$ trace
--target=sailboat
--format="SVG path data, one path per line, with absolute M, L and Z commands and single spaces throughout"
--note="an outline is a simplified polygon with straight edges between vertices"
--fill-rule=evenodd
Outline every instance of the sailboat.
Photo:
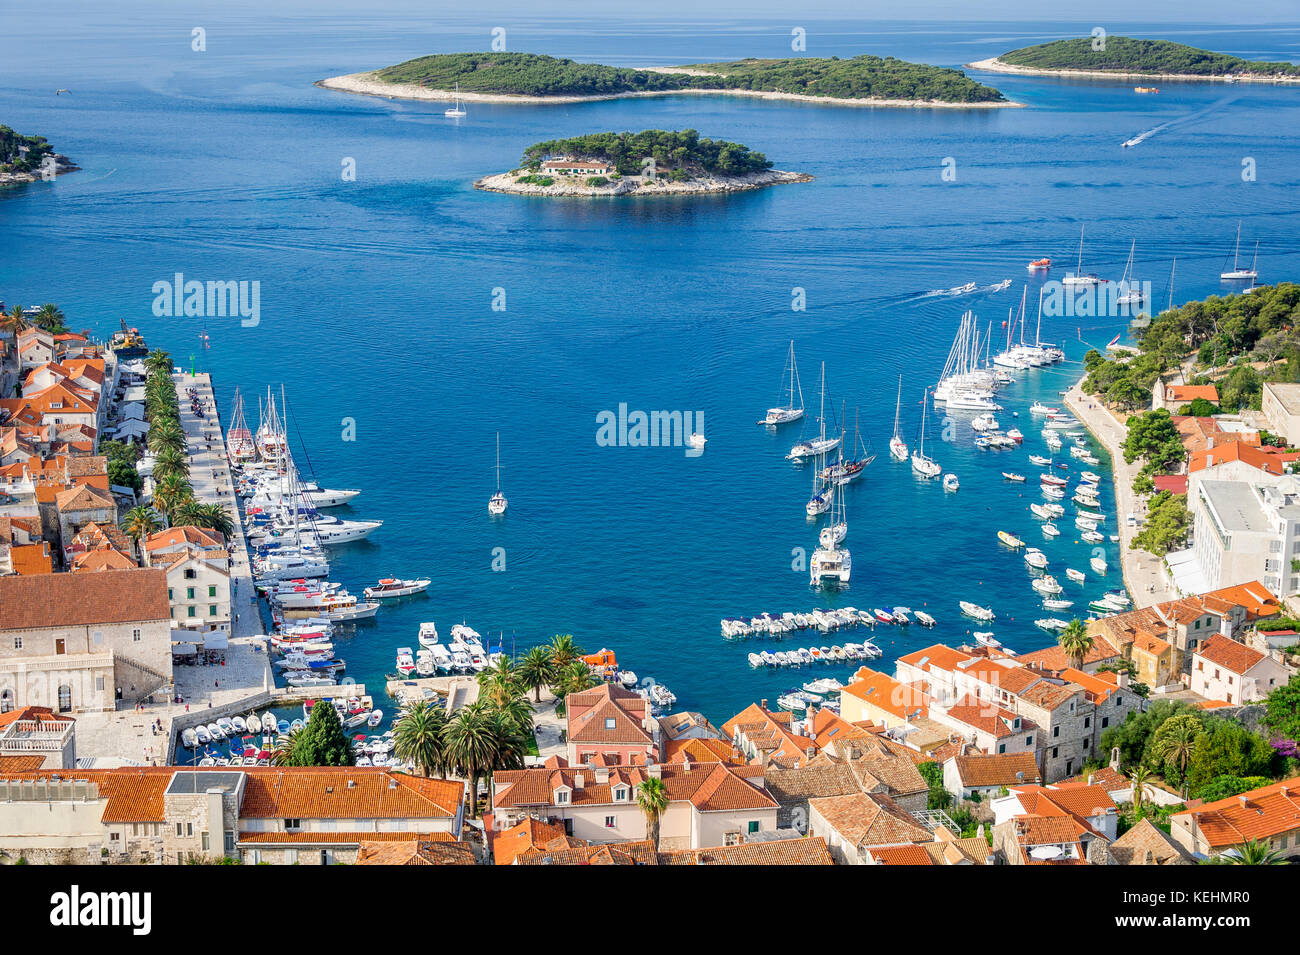
M 905 461 L 908 457 L 908 446 L 902 439 L 899 432 L 899 419 L 901 408 L 901 398 L 902 376 L 899 376 L 898 395 L 896 401 L 896 411 L 894 431 L 890 441 L 890 455 L 897 461 Z
M 496 440 L 497 448 L 497 462 L 496 466 L 497 484 L 496 492 L 490 499 L 488 506 L 489 513 L 493 516 L 499 516 L 505 513 L 507 506 L 507 500 L 501 490 L 500 483 L 500 453 L 499 432 L 497 432 Z
M 459 85 L 457 81 L 455 89 L 455 99 L 453 108 L 448 109 L 444 111 L 444 116 L 450 118 L 461 118 L 467 116 L 467 113 L 461 106 L 459 98 Z
M 1130 255 L 1120 282 L 1120 293 L 1116 299 L 1117 304 L 1134 306 L 1143 304 L 1144 294 L 1140 284 L 1133 281 L 1132 272 L 1136 240 L 1134 239 L 1131 245 Z
M 928 401 L 923 399 L 922 408 L 922 417 L 919 446 L 912 452 L 911 459 L 912 468 L 919 475 L 926 478 L 933 478 L 938 476 L 943 469 L 924 452 L 924 440 Z
M 793 342 L 791 339 L 787 362 L 789 387 L 786 405 L 767 409 L 766 417 L 757 424 L 768 426 L 775 426 L 799 420 L 804 414 L 803 399 L 795 359 Z M 784 385 L 787 376 L 783 371 L 782 381 Z
M 1221 272 L 1221 281 L 1255 280 L 1258 276 L 1254 260 L 1250 269 L 1241 268 L 1239 264 L 1239 254 L 1241 223 L 1239 219 L 1232 271 Z M 1257 259 L 1258 243 L 1256 249 L 1256 261 Z
M 234 395 L 234 407 L 231 426 L 227 432 L 226 439 L 227 454 L 232 466 L 238 466 L 256 459 L 257 453 L 253 434 L 245 421 L 243 398 L 237 386 Z
M 808 457 L 814 457 L 823 455 L 839 446 L 843 439 L 843 433 L 833 437 L 827 437 L 824 414 L 825 404 L 825 363 L 822 362 L 821 371 L 819 425 L 820 423 L 820 436 L 810 441 L 801 442 L 795 445 L 787 456 L 788 460 L 799 462 Z
M 1061 283 L 1066 286 L 1088 286 L 1100 284 L 1102 280 L 1095 274 L 1091 273 L 1084 275 L 1082 271 L 1082 256 L 1084 232 L 1084 226 L 1081 224 L 1081 229 L 1078 256 L 1078 262 L 1076 272 L 1067 274 Z
M 831 479 L 837 484 L 846 484 L 858 478 L 869 464 L 875 459 L 875 455 L 868 452 L 860 437 L 859 416 L 859 409 L 855 408 L 855 439 L 852 450 L 853 457 L 846 461 L 843 457 L 843 445 L 840 451 L 840 461 L 837 467 L 831 469 Z

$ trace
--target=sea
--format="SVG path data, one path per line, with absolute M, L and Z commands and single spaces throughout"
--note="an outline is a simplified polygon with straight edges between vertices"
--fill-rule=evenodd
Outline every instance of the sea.
M 427 594 L 391 603 L 337 641 L 351 678 L 376 689 L 425 620 L 445 633 L 462 620 L 515 654 L 567 632 L 586 650 L 614 649 L 620 662 L 719 724 L 744 706 L 821 675 L 848 680 L 852 665 L 755 671 L 748 652 L 872 638 L 885 653 L 876 667 L 933 642 L 960 643 L 982 626 L 959 615 L 959 599 L 993 607 L 997 639 L 1023 653 L 1054 641 L 1033 623 L 1044 613 L 1021 556 L 997 542 L 1003 529 L 1044 550 L 1077 610 L 1120 582 L 1118 544 L 1100 545 L 1111 571 L 1098 579 L 1068 509 L 1057 540 L 1044 539 L 1027 506 L 1041 497 L 1030 453 L 1047 453 L 1031 403 L 1059 404 L 1086 351 L 1132 335 L 1126 318 L 1044 316 L 1041 335 L 1068 351 L 1065 364 L 1022 374 L 999 395 L 1001 425 L 1027 434 L 1019 451 L 977 450 L 967 415 L 929 414 L 926 449 L 962 482 L 954 494 L 888 458 L 900 375 L 902 435 L 916 442 L 926 390 L 937 382 L 964 311 L 973 310 L 995 353 L 1025 295 L 1032 338 L 1041 282 L 1075 267 L 1084 228 L 1083 268 L 1117 280 L 1136 241 L 1134 272 L 1162 307 L 1229 291 L 1217 279 L 1242 222 L 1242 255 L 1257 256 L 1261 283 L 1300 278 L 1300 88 L 1164 82 L 1158 94 L 1135 94 L 1132 82 L 980 75 L 1024 109 L 870 109 L 696 95 L 551 106 L 468 104 L 465 119 L 446 120 L 442 105 L 327 92 L 312 82 L 436 52 L 487 50 L 501 21 L 507 48 L 632 67 L 790 55 L 791 24 L 763 20 L 450 17 L 373 4 L 363 13 L 269 13 L 75 1 L 54 16 L 39 7 L 10 7 L 0 45 L 0 122 L 47 138 L 82 171 L 0 193 L 0 297 L 8 304 L 59 303 L 72 327 L 106 337 L 125 321 L 186 368 L 212 372 L 226 423 L 238 387 L 253 425 L 268 388 L 287 399 L 288 430 L 300 468 L 325 486 L 364 489 L 339 515 L 385 522 L 370 538 L 332 552 L 333 577 L 355 592 L 382 576 L 432 578 Z M 542 201 L 474 190 L 475 178 L 512 168 L 530 143 L 594 131 L 690 128 L 763 151 L 779 168 L 810 172 L 813 182 L 719 197 Z M 876 458 L 846 496 L 853 579 L 841 592 L 810 589 L 805 563 L 818 529 L 805 515 L 812 473 L 784 459 L 792 443 L 813 434 L 824 362 L 828 418 L 855 424 Z M 1091 23 L 805 22 L 806 55 L 874 54 L 954 67 L 1028 44 L 1090 32 Z M 931 613 L 939 624 L 730 642 L 720 636 L 719 619 L 827 607 L 905 606 Z M 1300 29 L 1127 23 L 1108 25 L 1112 34 L 1164 37 L 1246 57 L 1295 59 Z M 259 320 L 156 316 L 154 284 L 184 279 L 259 282 Z M 705 451 L 598 443 L 598 420 L 620 409 L 688 413 L 708 441 Z M 808 418 L 774 432 L 755 424 L 780 399 L 789 342 L 794 341 Z M 507 516 L 489 519 L 498 431 Z M 1101 451 L 1106 535 L 1118 532 L 1108 461 Z M 1057 264 L 1049 276 L 1031 276 L 1025 264 L 1045 255 Z M 1086 571 L 1085 586 L 1066 581 L 1066 566 Z M 1133 149 L 1120 143 L 1160 127 Z

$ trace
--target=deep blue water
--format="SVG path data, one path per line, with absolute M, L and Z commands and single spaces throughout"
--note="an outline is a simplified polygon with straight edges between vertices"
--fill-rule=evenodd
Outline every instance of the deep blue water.
M 1134 238 L 1139 270 L 1163 304 L 1172 256 L 1178 256 L 1177 302 L 1210 295 L 1240 217 L 1266 282 L 1298 276 L 1299 89 L 1168 84 L 1158 96 L 1135 97 L 1130 84 L 981 77 L 1029 108 L 992 111 L 866 110 L 695 96 L 546 108 L 474 105 L 459 124 L 443 120 L 442 106 L 350 96 L 314 88 L 311 81 L 432 52 L 486 48 L 488 25 L 394 15 L 256 18 L 69 4 L 50 14 L 11 10 L 0 46 L 0 122 L 46 136 L 83 171 L 0 195 L 0 297 L 11 303 L 60 302 L 73 324 L 108 335 L 123 318 L 182 361 L 214 373 L 224 415 L 236 385 L 248 396 L 284 384 L 293 433 L 322 484 L 365 488 L 350 513 L 386 521 L 369 541 L 337 551 L 334 576 L 356 591 L 381 575 L 433 576 L 428 596 L 387 607 L 340 646 L 354 679 L 376 683 L 423 620 L 469 623 L 520 648 L 569 631 L 590 651 L 606 646 L 716 721 L 809 675 L 751 672 L 745 654 L 759 644 L 722 641 L 718 618 L 835 604 L 924 606 L 942 621 L 937 632 L 878 631 L 887 659 L 935 640 L 957 642 L 968 632 L 957 599 L 992 604 L 1001 640 L 1024 651 L 1048 644 L 1022 560 L 996 543 L 999 528 L 1042 542 L 1026 505 L 1039 497 L 1025 452 L 977 452 L 963 427 L 933 454 L 963 482 L 954 496 L 886 460 L 897 375 L 905 375 L 904 432 L 914 439 L 923 388 L 935 382 L 964 307 L 997 327 L 1019 300 L 1027 260 L 1045 255 L 1071 265 L 1080 224 L 1088 226 L 1086 267 L 1117 279 Z M 472 179 L 511 167 L 528 143 L 587 130 L 691 127 L 765 151 L 778 167 L 812 172 L 815 182 L 718 199 L 601 202 L 528 200 L 473 191 Z M 811 476 L 782 460 L 800 426 L 771 435 L 753 423 L 778 396 L 786 342 L 795 338 L 807 403 L 814 404 L 818 366 L 880 457 L 848 497 L 854 583 L 837 598 L 812 593 L 791 549 L 816 545 L 803 511 Z M 639 66 L 786 53 L 790 27 L 777 23 L 635 24 L 605 19 L 512 24 L 510 48 Z M 1062 24 L 808 23 L 810 55 L 876 53 L 952 66 L 1088 28 Z M 261 324 L 153 317 L 151 285 L 179 271 L 191 278 L 261 281 Z M 596 413 L 618 407 L 702 411 L 709 448 L 694 461 L 677 449 L 600 448 L 595 441 Z M 1125 329 L 1121 321 L 1046 319 L 1043 337 L 1067 342 L 1073 364 L 1031 375 L 1004 393 L 1002 425 L 1019 424 L 1032 452 L 1044 447 L 1025 411 L 1036 396 L 1050 400 L 1078 375 L 1081 353 Z M 1111 31 L 1169 37 L 1250 57 L 1293 58 L 1300 30 L 1134 26 Z M 1090 556 L 1066 518 L 1061 539 L 1043 544 L 1059 577 Z M 500 429 L 508 518 L 489 521 L 495 431 Z M 1009 278 L 1013 289 L 957 299 L 923 295 L 927 290 Z M 1120 142 L 1167 121 L 1180 121 L 1129 151 Z M 208 52 L 190 51 L 190 27 L 206 26 Z M 1009 467 L 1032 476 L 1027 490 L 1001 481 Z M 1242 182 L 1242 157 L 1256 159 L 1258 181 Z M 1111 586 L 1119 585 L 1116 545 L 1107 544 Z M 340 181 L 343 158 L 356 159 L 357 182 Z M 791 311 L 793 287 L 807 289 L 807 311 Z M 944 157 L 956 159 L 957 181 L 940 181 Z M 492 548 L 505 548 L 506 572 L 492 572 Z M 506 290 L 507 311 L 491 310 L 493 289 Z M 356 419 L 357 440 L 343 442 L 343 418 Z M 793 646 L 852 638 L 795 636 Z M 1107 489 L 1108 533 L 1118 516 Z

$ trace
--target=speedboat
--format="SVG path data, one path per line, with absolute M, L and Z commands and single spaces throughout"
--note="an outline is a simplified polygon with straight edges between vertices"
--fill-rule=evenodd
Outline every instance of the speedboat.
M 187 728 L 182 731 L 181 737 L 183 746 L 189 749 L 194 749 L 198 746 L 199 742 L 195 729 L 191 728 Z
M 1041 401 L 1035 401 L 1030 408 L 1031 414 L 1060 414 L 1060 408 L 1046 406 Z
M 1063 588 L 1052 575 L 1045 575 L 1044 576 L 1033 580 L 1031 584 L 1034 590 L 1041 594 L 1054 595 L 1061 592 Z
M 1035 621 L 1035 625 L 1045 630 L 1061 630 L 1068 626 L 1068 622 L 1057 618 L 1044 618 Z
M 377 584 L 365 588 L 363 592 L 365 597 L 370 600 L 405 596 L 422 592 L 428 588 L 432 582 L 428 579 L 417 579 L 407 580 L 392 578 L 379 579 Z
M 413 654 L 411 648 L 407 647 L 401 647 L 397 649 L 396 662 L 396 671 L 404 676 L 409 676 L 415 669 L 415 664 Z
M 688 437 L 687 441 L 690 446 L 697 450 L 702 450 L 705 446 L 707 442 L 707 438 L 703 434 L 696 432 L 692 432 Z
M 987 631 L 977 631 L 972 634 L 978 644 L 993 649 L 997 649 L 1001 648 L 1001 643 L 995 637 L 993 632 Z
M 943 476 L 943 487 L 945 491 L 956 492 L 959 488 L 959 481 L 955 474 L 949 472 Z
M 1048 559 L 1044 553 L 1040 550 L 1035 548 L 1031 548 L 1026 551 L 1024 558 L 1025 562 L 1030 566 L 1039 569 L 1045 568 L 1048 564 Z
M 1083 583 L 1086 579 L 1086 575 L 1082 572 L 1071 568 L 1066 568 L 1066 574 L 1069 579 L 1078 583 Z
M 1059 528 L 1054 523 L 1047 523 L 1042 526 L 1042 531 L 1045 536 L 1052 537 L 1059 536 L 1060 532 Z
M 1126 607 L 1131 606 L 1132 600 L 1126 591 L 1122 590 L 1112 590 L 1105 593 L 1105 598 Z
M 1043 604 L 1045 608 L 1051 610 L 1063 610 L 1073 606 L 1073 600 L 1050 597 L 1044 597 Z
M 383 718 L 383 710 L 376 708 L 370 712 L 366 722 L 369 727 L 375 727 L 379 726 Z
M 998 539 L 1004 544 L 1013 548 L 1024 547 L 1024 541 L 1006 531 L 998 531 Z
M 1095 485 L 1099 485 L 1101 480 L 1100 476 L 1093 472 L 1089 471 L 1080 471 L 1080 478 L 1084 481 Z
M 1002 472 L 1002 475 L 1005 480 L 1013 482 L 1022 483 L 1026 481 L 1026 477 L 1024 475 L 1012 472 Z
M 916 619 L 921 625 L 928 628 L 935 626 L 937 622 L 933 616 L 923 611 L 918 610 L 913 612 Z
M 878 622 L 893 624 L 895 621 L 892 615 L 879 608 L 874 608 L 872 612 Z
M 1029 507 L 1032 514 L 1042 520 L 1050 520 L 1053 515 L 1047 505 L 1035 503 L 1031 503 Z
M 959 606 L 963 613 L 971 617 L 981 620 L 991 620 L 995 618 L 995 614 L 993 610 L 967 601 L 959 601 Z

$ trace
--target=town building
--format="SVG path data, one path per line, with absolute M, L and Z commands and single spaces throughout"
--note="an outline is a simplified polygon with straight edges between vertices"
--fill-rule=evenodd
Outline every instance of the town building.
M 1179 845 L 1199 859 L 1212 858 L 1241 847 L 1247 841 L 1260 840 L 1292 862 L 1300 858 L 1300 776 L 1255 789 L 1239 795 L 1187 808 L 1170 816 L 1171 836 Z
M 1177 413 L 1182 407 L 1199 399 L 1207 401 L 1216 406 L 1220 403 L 1216 387 L 1212 385 L 1197 386 L 1168 384 L 1162 378 L 1157 378 L 1153 385 L 1151 410 L 1163 409 Z
M 606 765 L 629 765 L 659 759 L 660 743 L 660 724 L 651 716 L 649 703 L 639 695 L 614 684 L 603 684 L 593 689 L 571 694 L 565 700 L 567 727 L 566 733 L 568 762 L 577 765 L 600 757 Z
M 572 159 L 543 160 L 540 167 L 541 173 L 562 176 L 608 176 L 614 172 L 614 167 L 608 161 L 602 160 Z
M 1016 753 L 986 755 L 982 753 L 949 757 L 943 764 L 944 789 L 960 799 L 969 799 L 973 796 L 985 797 L 998 795 L 1003 791 L 1017 786 L 1036 785 L 1043 782 L 1033 750 Z
M 1191 690 L 1209 700 L 1219 700 L 1229 704 L 1241 704 L 1257 702 L 1267 697 L 1274 689 L 1287 683 L 1292 675 L 1291 669 L 1273 656 L 1221 635 L 1215 635 L 1201 644 L 1192 657 Z
M 1300 443 L 1300 383 L 1264 381 L 1262 389 L 1261 400 L 1261 411 L 1269 425 L 1270 430 L 1294 445 Z

